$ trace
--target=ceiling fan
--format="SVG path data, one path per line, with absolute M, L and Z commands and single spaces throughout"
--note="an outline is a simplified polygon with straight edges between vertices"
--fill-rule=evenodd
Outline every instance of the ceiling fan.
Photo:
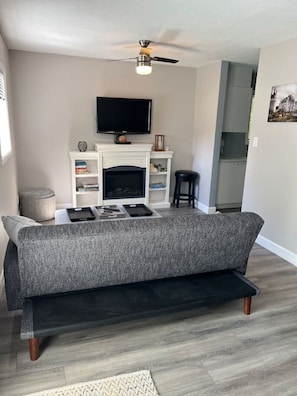
M 151 56 L 152 50 L 149 46 L 151 42 L 150 40 L 139 40 L 140 50 L 138 56 L 130 58 L 120 59 L 123 60 L 135 59 L 137 60 L 136 69 L 136 73 L 142 75 L 147 75 L 151 73 L 152 71 L 151 61 L 155 61 L 169 63 L 173 63 L 173 64 L 178 62 L 179 61 L 175 59 L 153 56 Z

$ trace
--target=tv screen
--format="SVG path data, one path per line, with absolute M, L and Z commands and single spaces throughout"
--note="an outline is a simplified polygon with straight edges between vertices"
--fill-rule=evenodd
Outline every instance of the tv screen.
M 117 133 L 140 134 L 149 134 L 151 131 L 151 123 L 152 103 L 152 99 L 135 99 L 125 98 L 103 97 L 97 97 L 97 133 Z

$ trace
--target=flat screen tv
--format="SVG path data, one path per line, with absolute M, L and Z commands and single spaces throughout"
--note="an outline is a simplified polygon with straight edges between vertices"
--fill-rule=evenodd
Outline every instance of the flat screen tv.
M 97 97 L 97 133 L 109 133 L 120 134 L 124 133 L 131 134 L 149 134 L 151 130 L 152 99 L 139 99 L 127 98 L 105 97 Z

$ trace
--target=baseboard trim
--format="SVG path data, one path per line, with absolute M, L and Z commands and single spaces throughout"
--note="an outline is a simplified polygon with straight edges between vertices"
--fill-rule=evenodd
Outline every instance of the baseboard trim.
M 277 244 L 266 238 L 260 235 L 259 235 L 257 239 L 256 238 L 256 243 L 282 258 L 297 267 L 297 255 L 290 251 Z
M 216 207 L 209 207 L 205 205 L 200 202 L 198 202 L 197 207 L 199 209 L 205 213 L 208 214 L 215 214 L 216 212 Z

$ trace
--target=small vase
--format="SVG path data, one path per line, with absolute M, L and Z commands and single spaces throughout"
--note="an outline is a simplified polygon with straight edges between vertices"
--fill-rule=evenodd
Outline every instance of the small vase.
M 87 145 L 86 141 L 79 141 L 78 144 L 78 148 L 80 152 L 85 152 L 87 149 Z
M 163 135 L 155 135 L 155 151 L 164 151 L 164 144 L 165 136 Z

